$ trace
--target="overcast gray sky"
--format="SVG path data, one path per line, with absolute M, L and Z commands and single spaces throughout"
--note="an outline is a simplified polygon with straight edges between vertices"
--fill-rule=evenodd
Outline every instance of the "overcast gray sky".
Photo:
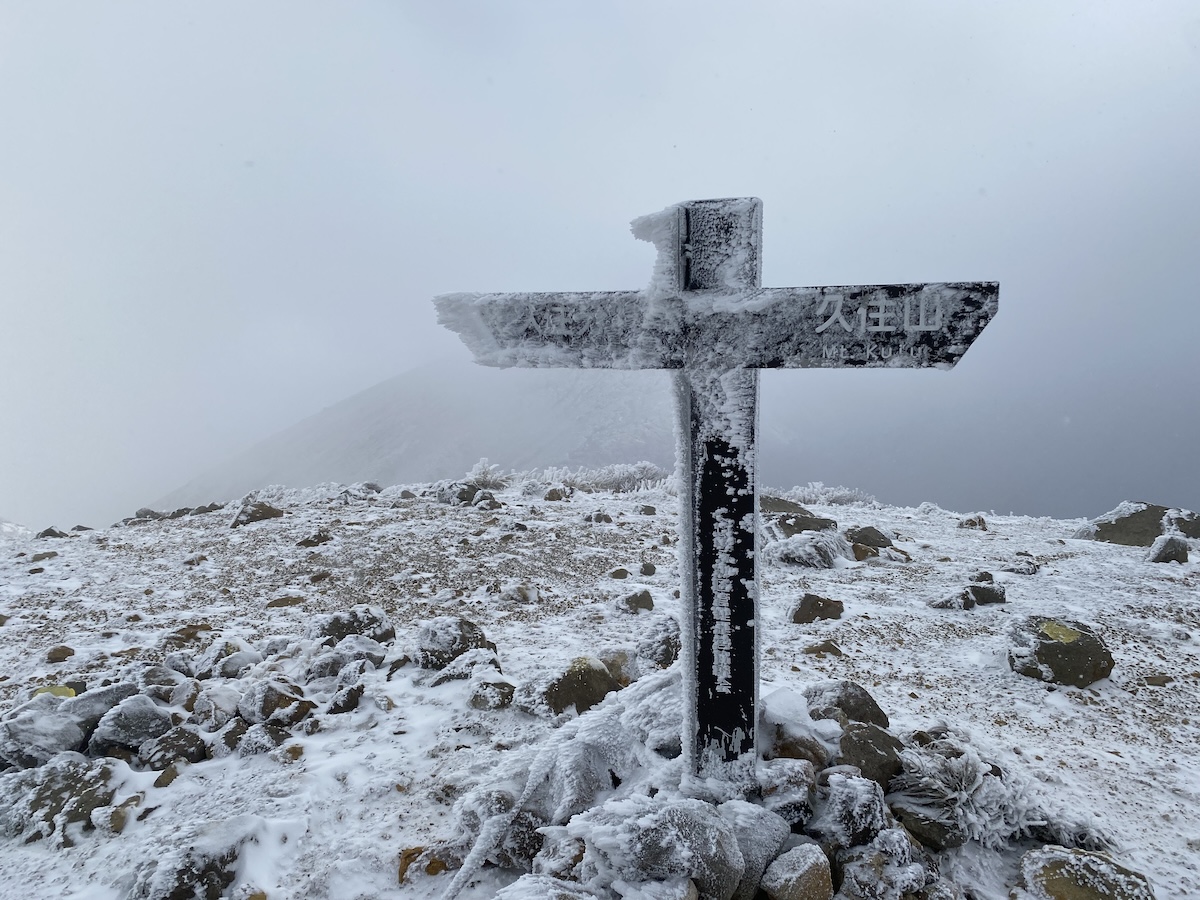
M 115 518 L 295 420 L 406 369 L 445 355 L 470 365 L 456 337 L 437 326 L 430 297 L 449 290 L 636 289 L 647 282 L 654 249 L 629 237 L 629 219 L 688 198 L 753 195 L 764 199 L 764 285 L 999 279 L 1002 311 L 954 372 L 783 372 L 764 375 L 763 428 L 803 421 L 813 461 L 764 459 L 765 476 L 850 480 L 893 503 L 937 499 L 939 485 L 955 482 L 979 508 L 1094 516 L 1127 496 L 1200 507 L 1200 361 L 1200 5 L 1184 2 L 760 2 L 498 3 L 126 2 L 0 4 L 0 516 L 38 526 Z

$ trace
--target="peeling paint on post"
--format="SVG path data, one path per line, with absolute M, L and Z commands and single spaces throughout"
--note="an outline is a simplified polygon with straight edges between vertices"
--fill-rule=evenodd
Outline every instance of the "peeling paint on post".
M 693 774 L 746 784 L 757 760 L 755 733 L 758 686 L 757 611 L 758 606 L 756 460 L 758 369 L 787 367 L 952 368 L 998 310 L 998 285 L 990 282 L 761 289 L 761 201 L 754 198 L 689 201 L 634 221 L 634 235 L 655 244 L 658 254 L 650 286 L 642 292 L 451 294 L 435 298 L 440 322 L 460 334 L 480 364 L 497 366 L 672 369 L 674 374 L 678 428 L 678 464 L 681 477 L 680 536 L 686 683 L 683 747 Z

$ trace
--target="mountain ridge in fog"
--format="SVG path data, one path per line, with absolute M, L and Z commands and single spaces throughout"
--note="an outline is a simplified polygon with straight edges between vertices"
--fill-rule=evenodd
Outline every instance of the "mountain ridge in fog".
M 602 370 L 493 369 L 436 363 L 410 370 L 341 401 L 277 433 L 208 470 L 151 504 L 154 509 L 170 509 L 235 498 L 271 484 L 301 487 L 327 482 L 419 483 L 463 476 L 481 457 L 507 471 L 559 466 L 590 467 L 644 460 L 671 469 L 675 451 L 671 398 L 667 373 Z

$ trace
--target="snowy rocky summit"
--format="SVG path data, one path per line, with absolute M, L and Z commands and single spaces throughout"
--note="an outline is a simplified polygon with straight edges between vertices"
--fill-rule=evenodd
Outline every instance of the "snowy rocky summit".
M 676 500 L 665 472 L 648 465 L 506 476 L 483 464 L 459 481 L 383 488 L 369 484 L 262 490 L 232 503 L 139 514 L 107 530 L 5 534 L 0 551 L 0 897 L 159 900 L 170 898 L 696 898 L 728 900 L 1050 900 L 1200 897 L 1200 547 L 1189 512 L 1164 508 L 1149 542 L 1112 542 L 1109 528 L 1150 505 L 1126 504 L 1092 523 L 882 506 L 859 492 L 812 486 L 762 497 L 760 762 L 754 785 L 697 784 L 682 772 Z M 1189 559 L 1153 563 L 1146 548 L 1169 533 Z

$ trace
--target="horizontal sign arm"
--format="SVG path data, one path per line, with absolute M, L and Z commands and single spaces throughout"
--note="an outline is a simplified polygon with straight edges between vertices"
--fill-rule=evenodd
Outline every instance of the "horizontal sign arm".
M 891 285 L 866 285 L 760 289 L 738 294 L 687 291 L 678 297 L 649 301 L 641 292 L 453 294 L 435 298 L 440 322 L 460 334 L 479 362 L 494 366 L 618 368 L 626 369 L 704 367 L 713 369 L 839 367 L 952 367 L 998 310 L 998 286 L 995 282 Z

